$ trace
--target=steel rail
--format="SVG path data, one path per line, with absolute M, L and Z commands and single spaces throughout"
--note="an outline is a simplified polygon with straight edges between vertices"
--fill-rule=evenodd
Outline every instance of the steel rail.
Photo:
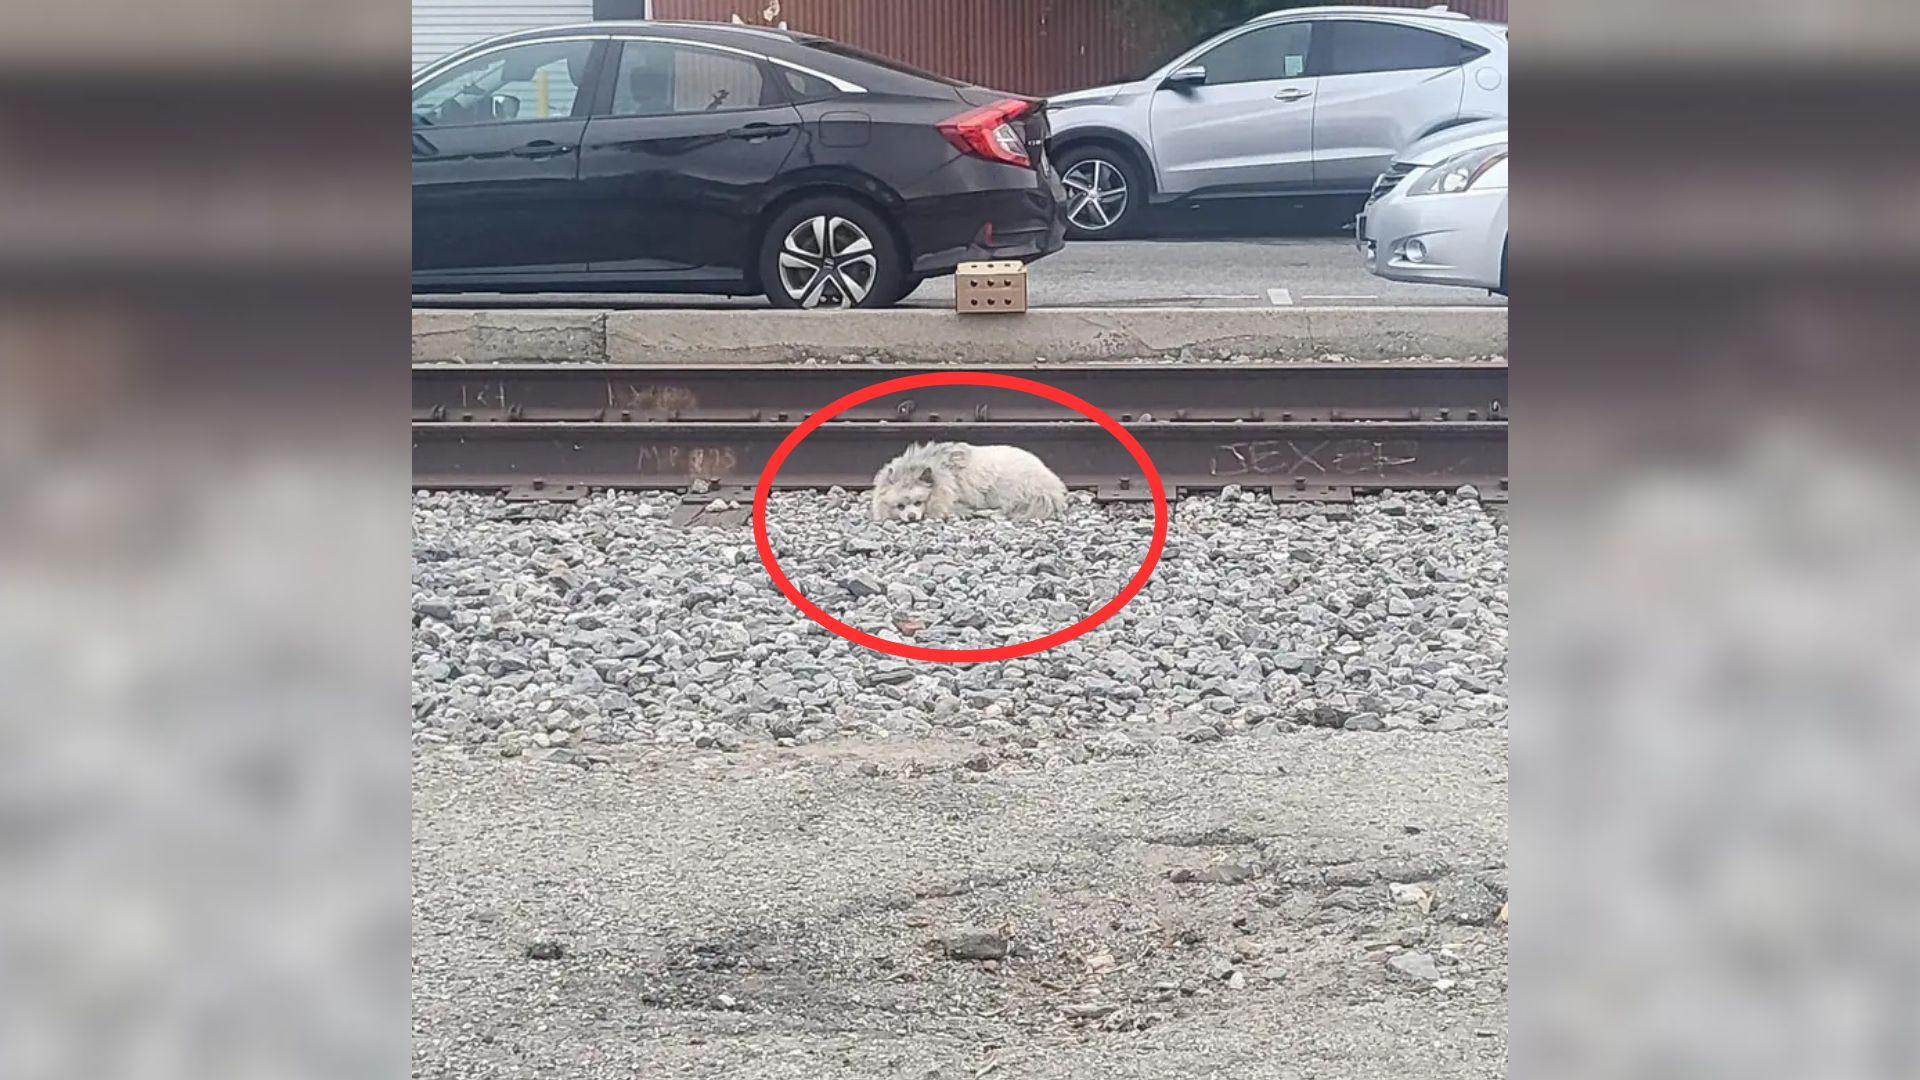
M 1030 378 L 1074 394 L 1120 419 L 1304 422 L 1341 420 L 1484 421 L 1507 418 L 1507 367 L 1505 363 L 1315 364 L 1096 364 L 999 366 L 986 369 Z M 830 365 L 619 366 L 573 365 L 415 365 L 411 414 L 416 422 L 541 421 L 553 422 L 762 421 L 791 424 L 848 393 L 887 379 L 953 368 L 872 364 Z M 1033 395 L 990 387 L 938 386 L 889 395 L 841 414 L 847 420 L 907 420 L 923 422 L 1076 420 L 1078 414 Z
M 1507 474 L 1507 423 L 1457 420 L 1441 422 L 1377 421 L 1153 421 L 1125 425 L 1146 449 L 1173 495 L 1183 490 L 1216 490 L 1231 484 L 1305 498 L 1337 498 L 1356 490 L 1388 488 L 1451 488 L 1470 483 L 1494 499 L 1504 494 Z M 684 489 L 696 483 L 750 489 L 792 425 L 764 422 L 440 422 L 413 424 L 413 478 L 416 488 L 517 490 L 566 488 Z M 1146 497 L 1142 472 L 1125 447 L 1093 423 L 1032 422 L 908 423 L 834 420 L 804 440 L 787 459 L 775 483 L 782 488 L 867 487 L 876 469 L 912 441 L 947 440 L 1021 445 L 1040 455 L 1071 487 L 1095 489 L 1112 498 Z

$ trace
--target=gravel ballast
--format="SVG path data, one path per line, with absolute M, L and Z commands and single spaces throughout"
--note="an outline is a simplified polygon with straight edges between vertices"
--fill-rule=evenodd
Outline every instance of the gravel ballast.
M 1145 591 L 1120 614 L 1073 642 L 1031 657 L 999 663 L 947 664 L 898 660 L 835 637 L 803 616 L 771 585 L 746 527 L 671 527 L 674 495 L 605 494 L 565 507 L 529 508 L 473 494 L 419 493 L 414 499 L 414 739 L 593 764 L 601 748 L 630 742 L 737 749 L 754 740 L 792 746 L 840 736 L 960 735 L 993 748 L 984 763 L 1030 755 L 1071 762 L 1304 727 L 1441 732 L 1506 724 L 1506 525 L 1467 495 L 1393 494 L 1359 501 L 1340 513 L 1280 504 L 1232 491 L 1176 502 L 1165 555 Z M 862 630 L 938 648 L 981 647 L 1031 639 L 1073 623 L 1111 599 L 1139 566 L 1151 533 L 1151 507 L 1076 502 L 1064 520 L 1022 524 L 991 519 L 910 525 L 868 522 L 861 493 L 777 494 L 770 509 L 770 533 L 786 574 L 818 605 Z

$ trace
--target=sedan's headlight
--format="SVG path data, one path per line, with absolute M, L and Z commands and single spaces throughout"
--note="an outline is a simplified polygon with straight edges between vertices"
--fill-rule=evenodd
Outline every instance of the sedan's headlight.
M 1504 175 L 1509 149 L 1505 144 L 1463 152 L 1453 156 L 1428 170 L 1409 190 L 1408 195 L 1413 196 L 1440 193 L 1456 193 L 1468 190 L 1484 177 L 1497 169 Z

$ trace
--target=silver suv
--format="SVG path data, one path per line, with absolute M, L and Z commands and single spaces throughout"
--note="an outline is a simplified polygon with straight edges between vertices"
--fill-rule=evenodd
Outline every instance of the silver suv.
M 1137 81 L 1064 94 L 1048 100 L 1052 157 L 1069 191 L 1069 238 L 1117 237 L 1136 230 L 1150 204 L 1259 196 L 1353 196 L 1356 206 L 1401 148 L 1451 125 L 1508 115 L 1508 32 L 1506 24 L 1477 21 L 1441 7 L 1422 10 L 1369 7 L 1314 7 L 1277 11 L 1213 36 Z

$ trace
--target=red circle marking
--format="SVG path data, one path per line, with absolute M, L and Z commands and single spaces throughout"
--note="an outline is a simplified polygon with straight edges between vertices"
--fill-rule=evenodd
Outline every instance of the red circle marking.
M 960 663 L 1006 660 L 1041 652 L 1077 638 L 1110 619 L 1135 598 L 1149 580 L 1163 550 L 1169 530 L 1169 510 L 1162 479 L 1142 445 L 1120 423 L 1091 404 L 1060 389 L 1022 377 L 982 371 L 929 372 L 883 381 L 846 395 L 807 418 L 776 448 L 760 475 L 754 498 L 753 525 L 757 549 L 774 584 L 804 614 L 836 635 L 880 652 L 907 659 Z M 1154 533 L 1142 566 L 1115 598 L 1080 622 L 1042 637 L 1005 646 L 974 649 L 942 649 L 896 642 L 858 629 L 831 616 L 804 596 L 780 569 L 767 532 L 767 508 L 773 482 L 788 456 L 805 438 L 842 411 L 894 392 L 939 385 L 971 385 L 996 387 L 1029 393 L 1069 408 L 1098 424 L 1126 448 L 1143 470 L 1155 507 Z

